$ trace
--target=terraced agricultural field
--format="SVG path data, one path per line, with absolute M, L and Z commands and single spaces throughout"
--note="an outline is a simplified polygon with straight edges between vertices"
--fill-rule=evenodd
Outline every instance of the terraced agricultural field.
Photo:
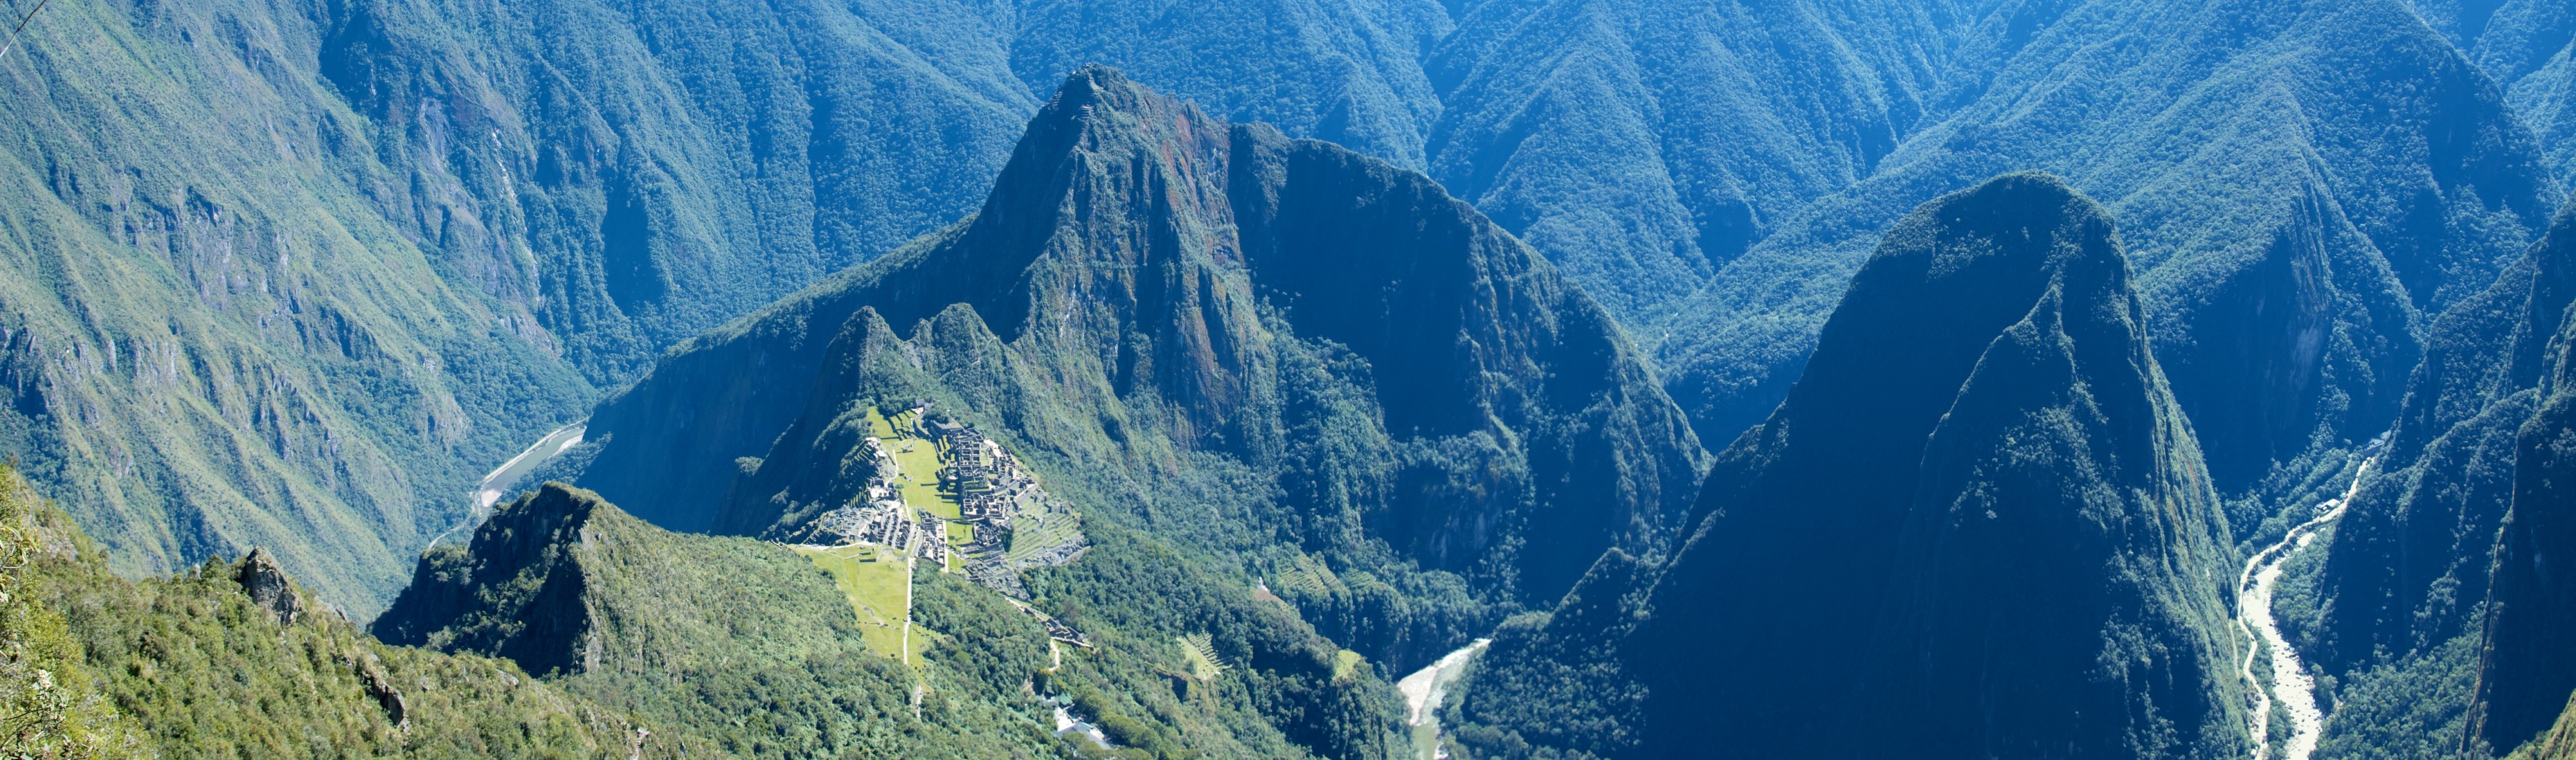
M 873 546 L 844 546 L 827 548 L 797 547 L 798 551 L 832 574 L 839 589 L 844 593 L 859 619 L 863 637 L 870 650 L 892 657 L 901 656 L 904 639 L 903 624 L 908 613 L 908 567 L 902 556 Z M 913 648 L 918 651 L 928 639 L 915 635 Z

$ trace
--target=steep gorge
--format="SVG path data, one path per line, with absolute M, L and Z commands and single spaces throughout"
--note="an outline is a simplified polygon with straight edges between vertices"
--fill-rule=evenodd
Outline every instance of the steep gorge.
M 1605 558 L 1579 592 L 1584 613 L 1562 607 L 1533 630 L 1498 635 L 1491 658 L 1520 646 L 1521 635 L 1567 652 L 1587 640 L 1617 641 L 1615 654 L 1592 664 L 1592 698 L 1634 704 L 1570 735 L 1544 725 L 1522 734 L 1524 683 L 1479 680 L 1468 687 L 1467 716 L 1520 740 L 1625 756 L 1804 757 L 2105 755 L 2131 757 L 2228 757 L 2245 751 L 2245 719 L 2226 596 L 2236 562 L 2225 520 L 2187 423 L 2148 348 L 2145 317 L 2108 212 L 2052 176 L 2016 173 L 1929 202 L 1890 229 L 1825 328 L 1814 360 L 1771 418 L 1721 452 L 1694 509 L 1695 533 L 1667 564 L 1642 569 L 1620 557 Z M 1585 694 L 1558 695 L 1557 703 L 1585 703 Z

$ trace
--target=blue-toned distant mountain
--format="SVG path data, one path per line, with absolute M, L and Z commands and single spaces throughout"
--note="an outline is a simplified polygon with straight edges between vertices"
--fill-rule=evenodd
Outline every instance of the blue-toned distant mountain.
M 2452 40 L 2505 89 L 2508 101 L 2540 139 L 2545 153 L 2562 185 L 2576 181 L 2576 5 L 2563 0 L 2420 0 L 2415 5 L 2425 20 Z
M 1962 58 L 1985 61 L 1991 55 L 1957 53 L 1974 20 L 1958 3 L 1796 2 L 1659 3 L 1630 0 L 1494 0 L 1470 5 L 1426 65 L 1446 109 L 1428 144 L 1433 176 L 1541 250 L 1624 318 L 1643 325 L 1791 219 L 1807 202 L 1868 177 L 1901 142 L 1948 108 L 1946 79 Z
M 2560 195 L 2534 140 L 2491 79 L 2404 6 L 2394 2 L 2171 2 L 2068 3 L 2037 16 L 1976 96 L 1895 149 L 1868 179 L 1810 206 L 1791 224 L 1728 264 L 1670 320 L 1657 350 L 1667 387 L 1709 439 L 1730 436 L 1759 420 L 1797 377 L 1828 309 L 1885 224 L 1915 204 L 2005 170 L 2049 169 L 2100 201 L 2119 220 L 2157 350 L 2178 400 L 2194 422 L 2216 486 L 2233 501 L 2238 529 L 2256 530 L 2279 502 L 2316 494 L 2351 451 L 2386 429 L 2396 415 L 2432 315 L 2481 290 L 2534 239 Z
M 1619 554 L 1605 557 L 1556 611 L 1507 624 L 1464 692 L 1462 740 L 1503 756 L 1519 745 L 1622 757 L 2239 757 L 2247 751 L 2240 650 L 2225 598 L 2238 559 L 2192 432 L 2149 347 L 2146 316 L 2108 211 L 2051 176 L 2015 173 L 1925 204 L 1885 234 L 1825 326 L 1812 362 L 1774 414 L 1719 455 L 1694 509 L 1695 533 L 1667 563 L 1640 565 Z

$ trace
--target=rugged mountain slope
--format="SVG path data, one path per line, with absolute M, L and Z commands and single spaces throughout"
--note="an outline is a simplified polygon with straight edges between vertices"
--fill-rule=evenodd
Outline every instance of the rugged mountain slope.
M 423 558 L 416 582 L 374 626 L 391 640 L 509 658 L 563 688 L 710 737 L 731 754 L 757 757 L 878 756 L 919 753 L 944 757 L 1047 756 L 1061 749 L 1038 691 L 1082 696 L 1089 719 L 1112 723 L 1103 713 L 1120 711 L 1145 719 L 1127 744 L 1148 733 L 1213 756 L 1385 757 L 1392 746 L 1395 704 L 1387 684 L 1364 673 L 1336 678 L 1332 647 L 1279 611 L 1177 566 L 1141 545 L 1108 536 L 1085 560 L 1035 577 L 1036 601 L 1086 629 L 1101 650 L 1068 649 L 1053 669 L 1039 624 L 992 594 L 919 565 L 912 581 L 912 635 L 932 642 L 911 668 L 867 649 L 851 606 L 829 575 L 788 547 L 745 539 L 669 533 L 634 518 L 590 493 L 551 483 L 496 512 L 467 547 L 444 547 Z M 1141 660 L 1169 648 L 1174 627 L 1209 635 L 1236 669 L 1214 688 L 1188 690 Z
M 2570 658 L 2570 630 L 2576 630 L 2576 585 L 2551 567 L 2548 558 L 2576 550 L 2576 525 L 2571 523 L 2570 507 L 2576 501 L 2576 402 L 2576 326 L 2564 323 L 2564 301 L 2571 297 L 2566 279 L 2576 262 L 2576 219 L 2564 217 L 2559 230 L 2553 230 L 2551 246 L 2567 248 L 2542 258 L 2548 279 L 2558 280 L 2559 322 L 2548 338 L 2545 359 L 2550 368 L 2538 391 L 2537 411 L 2520 427 L 2515 447 L 2510 510 L 2505 516 L 2494 551 L 2492 584 L 2488 591 L 2476 699 L 2469 734 L 2500 750 L 2518 747 L 2549 729 L 2576 690 L 2576 658 Z M 2535 287 L 2534 312 L 2543 307 Z
M 390 642 L 506 658 L 564 688 L 717 740 L 727 751 L 744 756 L 833 756 L 931 751 L 993 757 L 1042 752 L 1048 744 L 1033 697 L 996 702 L 961 700 L 938 721 L 925 720 L 911 709 L 915 676 L 892 658 L 869 653 L 858 630 L 858 618 L 828 574 L 788 548 L 747 541 L 670 534 L 626 515 L 591 494 L 551 484 L 495 512 L 466 547 L 443 547 L 423 557 L 415 582 L 372 627 Z
M 796 482 L 819 494 L 847 452 L 815 449 L 817 432 L 858 401 L 934 397 L 1036 459 L 1050 478 L 1084 492 L 1085 508 L 1220 554 L 1323 551 L 1338 565 L 1364 567 L 1410 595 L 1456 606 L 1460 577 L 1479 604 L 1555 598 L 1607 547 L 1653 552 L 1668 538 L 1699 470 L 1698 444 L 1608 315 L 1531 251 L 1425 178 L 1320 142 L 1287 140 L 1263 125 L 1229 126 L 1096 67 L 1075 74 L 1032 126 L 983 211 L 969 221 L 681 347 L 635 386 L 602 403 L 591 420 L 602 441 L 581 481 L 638 504 L 638 514 L 682 530 L 709 526 L 743 456 L 762 458 L 745 497 L 765 501 Z M 1403 664 L 1482 627 L 1473 605 L 1428 616 L 1419 634 L 1331 632 L 1347 641 L 1410 641 L 1362 650 Z M 822 367 L 833 335 L 875 339 L 911 376 L 865 381 Z
M 2420 351 L 2424 317 L 2484 288 L 2531 240 L 2557 196 L 2533 143 L 2489 80 L 2403 6 L 2387 1 L 2304 3 L 2171 0 L 2066 4 L 2009 54 L 1979 95 L 1881 160 L 1878 174 L 1827 200 L 1725 267 L 1679 314 L 1658 350 L 1668 387 L 1709 437 L 1752 425 L 1786 392 L 1843 284 L 1878 238 L 1880 224 L 1919 202 L 2003 171 L 2035 167 L 2055 172 L 2104 203 L 2122 224 L 2155 341 L 2178 398 L 2193 418 L 2220 490 L 2274 498 L 2316 490 L 2347 449 L 2387 428 Z M 2247 501 L 2237 527 L 2254 530 L 2273 505 Z
M 624 380 L 662 348 L 967 214 L 1048 87 L 1080 60 L 1138 60 L 1187 81 L 1193 95 L 1300 131 L 1344 137 L 1413 165 L 1435 105 L 1414 61 L 1447 22 L 1437 4 L 1230 3 L 1225 13 L 1044 4 L 937 7 L 901 2 L 700 6 L 662 2 L 365 0 L 296 6 L 244 1 L 179 6 L 122 0 L 70 0 L 45 6 L 1 70 L 9 242 L 0 252 L 0 360 L 9 403 L 0 404 L 0 442 L 107 543 L 124 573 L 167 572 L 204 557 L 264 545 L 326 597 L 369 615 L 397 590 L 409 555 L 466 519 L 469 480 L 597 397 L 590 384 Z M 1282 37 L 1252 18 L 1296 18 L 1299 34 Z
M 631 716 L 540 682 L 505 661 L 386 645 L 363 633 L 288 580 L 264 551 L 236 561 L 211 560 L 184 576 L 132 582 L 109 575 L 100 551 L 57 509 L 40 501 L 17 474 L 0 467 L 0 542 L 9 558 L 0 575 L 0 643 L 6 643 L 8 684 L 0 690 L 11 711 L 1 746 L 36 757 L 481 757 L 537 755 L 602 758 L 703 756 L 714 747 L 654 723 L 649 731 Z M 63 752 L 65 740 L 90 752 Z
M 1891 228 L 1824 329 L 1815 358 L 1775 414 L 1720 455 L 1694 511 L 1705 519 L 1654 582 L 1640 614 L 1582 616 L 1614 621 L 1623 683 L 1645 687 L 1641 722 L 1576 736 L 1594 747 L 1637 756 L 2038 756 L 2224 757 L 2243 751 L 2245 724 L 2224 591 L 2234 573 L 2226 526 L 2188 426 L 2148 349 L 2143 312 L 2107 211 L 2051 176 L 2015 173 L 1931 202 Z M 1476 684 L 1470 700 L 1510 699 Z M 1580 631 L 1545 637 L 1579 642 Z
M 1447 109 L 1428 142 L 1433 176 L 1543 252 L 1626 320 L 1650 319 L 1790 218 L 1808 201 L 1859 181 L 1942 105 L 1935 100 L 1966 18 L 1949 3 L 1905 4 L 1822 2 L 1670 4 L 1621 0 L 1509 0 L 1472 4 L 1426 65 Z
M 2507 99 L 2536 134 L 2563 187 L 2576 179 L 2576 119 L 2576 65 L 2576 5 L 2563 0 L 2486 0 L 2482 1 L 2418 0 L 2415 5 L 2426 21 L 2455 42 L 2507 92 Z
M 369 193 L 408 183 L 378 160 L 365 121 L 330 93 L 315 58 L 323 36 L 311 23 L 273 24 L 278 8 L 252 3 L 161 5 L 70 0 L 50 6 L 1 68 L 0 229 L 0 398 L 0 446 L 110 547 L 111 560 L 123 574 L 168 573 L 201 559 L 263 545 L 325 597 L 366 615 L 399 585 L 409 555 L 464 511 L 454 498 L 481 463 L 505 458 L 513 443 L 595 394 L 549 353 L 556 347 L 522 308 L 483 294 L 405 220 L 368 201 Z
M 2576 295 L 2576 220 L 2563 210 L 2547 234 L 2489 288 L 2446 311 L 2430 331 L 2425 360 L 2412 376 L 2408 397 L 2376 458 L 2374 470 L 2355 492 L 2313 577 L 2313 599 L 2286 618 L 2315 620 L 2296 638 L 2301 653 L 2345 684 L 2343 700 L 2358 706 L 2332 715 L 2324 748 L 2330 755 L 2388 745 L 2398 735 L 2432 737 L 2438 743 L 2457 745 L 2467 700 L 2498 526 L 2514 498 L 2518 432 L 2537 410 L 2553 358 L 2544 350 L 2563 325 L 2565 308 Z

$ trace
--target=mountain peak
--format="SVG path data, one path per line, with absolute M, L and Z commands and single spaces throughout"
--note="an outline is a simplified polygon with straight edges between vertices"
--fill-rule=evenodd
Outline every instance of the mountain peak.
M 414 581 L 370 627 L 385 642 L 488 652 L 515 660 L 533 674 L 587 670 L 597 654 L 584 648 L 596 623 L 583 600 L 586 579 L 579 554 L 593 545 L 591 526 L 602 518 L 633 520 L 591 491 L 551 482 L 499 509 L 476 531 L 469 547 L 446 546 L 433 549 L 420 558 Z
M 1224 123 L 1100 67 L 1073 74 L 1037 118 L 975 218 L 807 292 L 671 356 L 592 415 L 590 430 L 607 441 L 581 479 L 668 528 L 788 535 L 801 516 L 841 506 L 862 476 L 841 465 L 852 442 L 834 432 L 858 405 L 928 397 L 1033 459 L 1054 458 L 1102 496 L 1093 513 L 1126 510 L 1143 523 L 1181 519 L 1175 509 L 1257 516 L 1259 536 L 1294 535 L 1304 551 L 1330 551 L 1389 580 L 1473 586 L 1452 608 L 1408 620 L 1354 615 L 1348 625 L 1421 628 L 1350 634 L 1369 657 L 1403 663 L 1489 622 L 1485 606 L 1559 597 L 1603 551 L 1615 546 L 1647 557 L 1667 551 L 1705 453 L 1612 317 L 1537 253 L 1427 177 L 1325 142 L 1291 139 L 1266 125 Z M 905 366 L 855 376 L 843 372 L 865 345 L 898 346 Z
M 1975 757 L 1979 748 L 2024 756 L 2084 745 L 2106 754 L 2178 756 L 2242 741 L 2233 693 L 2222 689 L 2231 651 L 2216 573 L 2227 566 L 2224 525 L 2189 431 L 2149 353 L 2140 308 L 2108 213 L 2054 177 L 2023 172 L 1927 202 L 1890 229 L 1829 320 L 1805 373 L 1772 417 L 1721 454 L 1696 510 L 1707 517 L 1652 592 L 1658 614 L 1631 639 L 1629 662 L 1656 693 L 1648 706 L 1647 749 L 1676 752 L 1712 730 L 1731 737 L 1748 755 Z M 2156 648 L 2119 666 L 2106 672 L 2095 657 L 2130 645 Z M 1904 737 L 1912 748 L 1873 745 L 1864 736 Z M 1820 754 L 1818 737 L 1853 737 Z

